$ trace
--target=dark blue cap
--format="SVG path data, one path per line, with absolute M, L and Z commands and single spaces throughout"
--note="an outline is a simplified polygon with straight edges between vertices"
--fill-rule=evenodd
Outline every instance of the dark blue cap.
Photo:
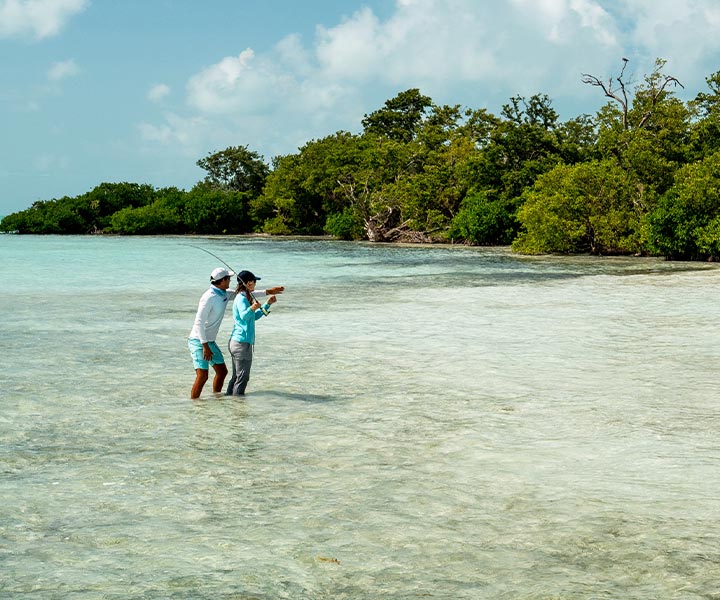
M 255 276 L 252 272 L 245 270 L 238 272 L 237 277 L 238 281 L 243 283 L 247 283 L 251 281 L 258 281 L 262 278 Z

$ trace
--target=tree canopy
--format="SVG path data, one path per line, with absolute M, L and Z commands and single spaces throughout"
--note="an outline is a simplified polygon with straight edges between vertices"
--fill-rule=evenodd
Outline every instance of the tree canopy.
M 246 145 L 232 146 L 196 161 L 207 175 L 189 191 L 131 183 L 103 183 L 83 195 L 36 202 L 30 208 L 3 218 L 0 231 L 24 233 L 113 233 L 117 234 L 208 233 L 328 234 L 340 238 L 376 241 L 448 242 L 481 245 L 511 244 L 518 252 L 537 253 L 653 254 L 679 259 L 720 259 L 720 158 L 720 71 L 706 78 L 708 88 L 686 103 L 675 96 L 680 80 L 664 72 L 666 62 L 658 58 L 652 71 L 635 86 L 624 76 L 627 62 L 624 58 L 618 76 L 607 79 L 585 73 L 581 81 L 596 88 L 609 100 L 594 115 L 584 114 L 562 122 L 546 94 L 511 97 L 496 116 L 487 110 L 437 104 L 415 87 L 401 92 L 362 118 L 360 134 L 340 131 L 310 141 L 291 154 L 274 157 L 270 164 Z

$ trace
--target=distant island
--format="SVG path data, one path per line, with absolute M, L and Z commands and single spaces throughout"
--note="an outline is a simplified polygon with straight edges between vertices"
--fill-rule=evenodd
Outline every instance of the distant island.
M 512 97 L 497 116 L 485 110 L 437 104 L 414 88 L 402 92 L 362 119 L 362 134 L 339 132 L 307 143 L 295 153 L 273 158 L 271 165 L 246 145 L 232 146 L 196 161 L 207 175 L 190 190 L 133 183 L 103 183 L 82 195 L 35 202 L 30 208 L 4 217 L 0 222 L 1 232 L 24 234 L 115 234 L 120 235 L 265 233 L 275 235 L 330 235 L 340 239 L 382 242 L 449 242 L 476 245 L 509 245 L 520 253 L 575 253 L 648 255 L 687 260 L 717 260 L 720 256 L 720 70 L 706 79 L 709 89 L 685 104 L 673 91 L 682 82 L 664 73 L 665 61 L 658 59 L 652 72 L 632 90 L 624 78 L 625 60 L 618 76 L 606 82 L 590 74 L 583 75 L 583 83 L 596 87 L 609 101 L 595 114 L 560 122 L 548 96 Z

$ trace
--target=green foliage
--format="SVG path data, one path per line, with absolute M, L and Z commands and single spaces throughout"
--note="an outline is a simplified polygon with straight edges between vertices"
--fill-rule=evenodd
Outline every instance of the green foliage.
M 628 101 L 627 110 L 622 110 L 616 105 L 607 105 L 598 114 L 599 130 L 597 139 L 602 158 L 615 160 L 632 178 L 660 195 L 671 186 L 675 170 L 687 161 L 692 111 L 675 97 L 671 87 L 679 83 L 674 78 L 663 74 L 665 61 L 658 59 L 654 69 L 635 90 L 635 94 Z
M 703 227 L 699 228 L 696 233 L 698 256 L 704 258 L 714 260 L 720 259 L 720 216 L 716 216 Z
M 716 152 L 702 161 L 685 166 L 676 173 L 674 185 L 660 199 L 656 207 L 647 217 L 649 232 L 649 246 L 651 250 L 675 259 L 720 259 L 720 152 Z
M 36 234 L 83 234 L 101 231 L 110 224 L 110 219 L 115 212 L 125 207 L 134 207 L 143 206 L 153 201 L 154 190 L 151 186 L 132 183 L 102 183 L 89 192 L 76 197 L 65 197 L 48 201 L 36 201 L 30 208 L 6 217 L 0 225 L 0 230 Z
M 564 149 L 563 140 L 569 137 L 568 131 L 557 129 L 557 115 L 550 105 L 550 100 L 545 96 L 535 95 L 527 101 L 521 97 L 512 98 L 511 103 L 502 107 L 506 120 L 499 121 L 491 130 L 485 146 L 468 161 L 469 183 L 471 188 L 491 190 L 508 202 L 512 202 L 543 173 L 548 172 L 563 160 L 563 153 L 570 154 L 570 148 Z M 576 131 L 576 137 L 571 143 L 580 144 L 581 133 Z
M 276 235 L 328 233 L 339 238 L 378 241 L 436 241 L 449 239 L 471 244 L 509 244 L 521 252 L 659 253 L 675 258 L 719 258 L 718 155 L 720 148 L 720 71 L 707 79 L 709 90 L 685 105 L 672 92 L 678 80 L 663 73 L 665 62 L 658 60 L 653 71 L 632 92 L 621 76 L 606 83 L 588 74 L 583 81 L 600 87 L 612 101 L 596 113 L 561 122 L 547 95 L 513 96 L 496 117 L 485 109 L 464 109 L 457 105 L 439 106 L 415 88 L 401 92 L 362 119 L 363 132 L 358 135 L 342 131 L 307 143 L 295 153 L 273 158 L 272 169 L 248 146 L 233 146 L 196 161 L 208 174 L 189 191 L 128 183 L 104 183 L 80 196 L 41 201 L 0 221 L 0 230 L 24 233 L 212 234 L 260 231 Z
M 384 197 L 393 199 L 392 206 L 399 209 L 402 214 L 402 221 L 412 230 L 433 234 L 446 230 L 459 208 L 468 188 L 468 162 L 476 151 L 474 141 L 469 135 L 469 130 L 462 127 L 462 114 L 457 106 L 433 106 L 424 122 L 418 127 L 416 138 L 406 146 L 403 152 L 395 152 L 396 157 L 403 157 L 400 161 L 394 160 L 395 169 L 384 177 L 378 191 Z
M 428 97 L 421 94 L 417 88 L 412 88 L 400 93 L 395 97 L 386 101 L 384 107 L 365 116 L 362 121 L 365 133 L 373 134 L 393 140 L 407 143 L 414 138 L 416 129 L 421 122 L 425 112 L 432 104 L 432 100 Z
M 326 222 L 324 230 L 328 234 L 340 239 L 347 240 L 357 240 L 362 238 L 365 231 L 362 219 L 353 208 L 345 207 L 342 212 L 329 215 Z
M 604 161 L 572 165 L 561 165 L 540 177 L 534 186 L 524 194 L 525 203 L 519 211 L 518 218 L 524 229 L 513 244 L 513 248 L 521 252 L 533 254 L 546 253 L 567 253 L 590 252 L 596 254 L 611 254 L 636 252 L 640 250 L 640 216 L 636 211 L 634 200 L 635 187 L 624 171 L 611 161 Z
M 694 121 L 691 129 L 690 152 L 692 160 L 698 160 L 720 150 L 720 70 L 706 79 L 710 92 L 699 93 L 695 99 L 690 105 L 694 115 L 701 117 Z
M 347 172 L 351 172 L 357 166 L 358 138 L 346 132 L 339 132 L 320 140 L 312 140 L 302 147 L 297 155 L 280 156 L 276 161 L 275 168 L 268 178 L 263 195 L 262 213 L 257 211 L 258 216 L 264 216 L 266 221 L 272 221 L 263 225 L 263 230 L 276 229 L 280 224 L 297 233 L 308 234 L 322 233 L 327 211 L 342 210 L 343 205 L 339 200 L 338 187 Z
M 154 190 L 152 196 L 152 203 L 139 206 L 127 205 L 111 215 L 109 226 L 104 228 L 103 232 L 124 235 L 142 235 L 181 234 L 187 232 L 183 219 L 186 197 L 186 193 L 173 187 Z
M 272 235 L 291 235 L 293 232 L 291 228 L 285 223 L 284 218 L 280 215 L 278 215 L 266 221 L 263 226 L 263 232 Z
M 252 231 L 254 226 L 249 208 L 252 199 L 251 192 L 239 192 L 221 189 L 204 182 L 196 185 L 189 193 L 173 188 L 154 189 L 150 186 L 133 184 L 102 184 L 90 192 L 74 198 L 67 197 L 57 200 L 37 202 L 29 209 L 5 217 L 0 224 L 0 231 L 40 234 L 82 234 L 99 232 L 132 235 L 176 234 L 187 233 L 246 233 Z
M 559 124 L 555 130 L 558 142 L 560 155 L 564 164 L 575 164 L 601 158 L 597 146 L 597 121 L 589 115 L 582 115 L 563 123 Z
M 374 203 L 384 182 L 395 179 L 398 164 L 407 162 L 408 146 L 391 140 L 384 140 L 372 135 L 356 136 L 343 131 L 319 140 L 313 140 L 301 148 L 298 154 L 277 158 L 275 169 L 268 178 L 262 201 L 255 204 L 256 215 L 265 217 L 266 221 L 262 231 L 278 227 L 278 222 L 295 233 L 306 234 L 321 234 L 328 216 L 341 213 L 347 208 L 351 208 L 364 220 L 369 220 L 374 212 Z
M 536 126 L 541 129 L 548 130 L 553 129 L 557 122 L 558 116 L 556 112 L 551 106 L 551 102 L 548 96 L 536 94 L 526 101 L 524 97 L 518 96 L 512 97 L 509 104 L 503 105 L 502 109 L 502 113 L 508 121 L 517 125 L 525 125 Z
M 30 208 L 4 217 L 0 224 L 0 230 L 7 232 L 15 232 L 23 234 L 83 234 L 88 232 L 90 226 L 86 220 L 74 210 L 71 204 L 73 199 L 67 197 L 60 199 L 35 202 Z
M 494 198 L 487 190 L 473 192 L 464 198 L 459 212 L 452 220 L 446 236 L 454 241 L 463 241 L 475 245 L 503 245 L 511 243 L 516 228 L 515 207 L 498 198 Z
M 136 208 L 128 207 L 122 209 L 112 215 L 108 233 L 127 235 L 149 235 L 183 233 L 184 229 L 182 219 L 175 210 L 167 208 L 156 202 L 152 204 Z
M 704 116 L 708 116 L 720 111 L 720 70 L 705 79 L 710 92 L 702 92 L 698 93 L 692 104 Z
M 92 233 L 104 230 L 110 223 L 112 215 L 119 210 L 126 207 L 139 207 L 147 205 L 154 201 L 155 190 L 151 185 L 123 182 L 121 183 L 102 183 L 89 192 L 66 202 L 66 206 L 83 220 L 85 224 L 85 233 Z
M 251 232 L 253 228 L 249 213 L 249 205 L 252 198 L 252 192 L 238 192 L 219 189 L 202 183 L 195 186 L 187 195 L 183 218 L 185 226 L 190 233 L 203 234 L 217 233 L 238 234 Z
M 256 152 L 248 150 L 247 146 L 240 146 L 236 147 L 230 147 L 222 151 L 210 154 L 206 157 L 197 161 L 197 165 L 208 172 L 204 182 L 210 186 L 230 191 L 243 192 L 249 192 L 254 197 L 260 195 L 266 179 L 269 173 L 269 168 L 260 155 Z
M 300 157 L 292 155 L 279 158 L 275 169 L 269 176 L 262 197 L 253 203 L 253 213 L 256 219 L 261 222 L 260 228 L 267 233 L 288 234 L 294 232 L 300 234 L 309 234 L 318 233 L 325 219 L 320 213 L 324 198 L 312 189 L 312 177 L 308 178 L 306 170 L 310 165 Z
M 259 232 L 263 230 L 263 225 L 275 215 L 273 202 L 272 198 L 268 197 L 263 194 L 250 200 L 248 207 L 248 214 L 250 222 L 253 224 L 253 231 Z

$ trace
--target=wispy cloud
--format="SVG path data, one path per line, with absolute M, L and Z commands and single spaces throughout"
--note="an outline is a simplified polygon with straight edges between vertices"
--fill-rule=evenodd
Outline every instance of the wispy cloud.
M 165 84 L 156 84 L 150 88 L 147 94 L 147 98 L 153 102 L 157 102 L 161 100 L 170 94 L 171 90 L 169 86 Z
M 70 161 L 68 156 L 50 153 L 46 154 L 42 154 L 36 157 L 33 161 L 33 168 L 41 173 L 47 173 L 47 172 L 60 170 L 68 168 Z
M 84 10 L 89 4 L 89 0 L 0 0 L 0 38 L 17 37 L 32 37 L 40 39 L 58 34 L 72 16 Z
M 182 117 L 174 113 L 165 113 L 164 122 L 160 124 L 141 123 L 137 126 L 141 137 L 145 141 L 175 148 L 179 153 L 189 155 L 199 155 L 203 153 L 203 147 L 202 142 L 210 126 L 206 118 L 202 116 Z
M 73 59 L 68 59 L 68 60 L 56 62 L 51 67 L 48 72 L 48 79 L 51 81 L 59 81 L 77 75 L 80 71 L 80 69 Z

